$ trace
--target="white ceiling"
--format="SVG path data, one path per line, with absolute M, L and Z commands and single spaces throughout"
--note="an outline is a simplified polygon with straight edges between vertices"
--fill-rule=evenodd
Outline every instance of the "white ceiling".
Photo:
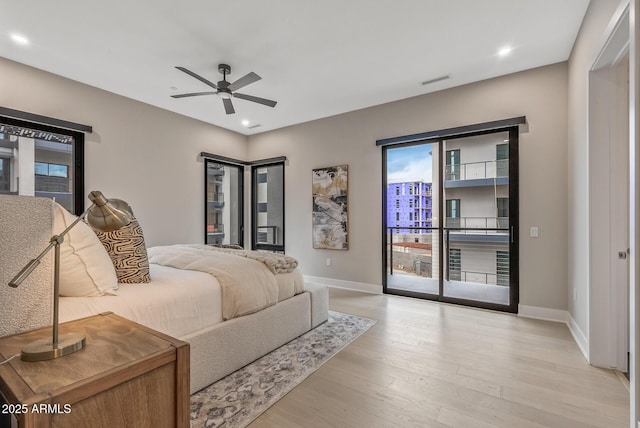
M 248 135 L 502 75 L 567 60 L 590 0 L 268 0 L 181 0 L 119 0 L 96 2 L 81 0 L 0 0 L 0 56 L 219 126 Z M 207 86 L 173 67 L 183 66 L 214 82 L 221 80 L 216 64 L 226 63 L 232 66 L 231 82 L 253 70 L 263 78 L 238 92 L 279 101 L 275 109 L 233 98 L 236 114 L 226 115 L 221 101 L 216 95 L 173 100 L 172 94 L 211 90 Z M 30 45 L 18 46 L 9 37 L 16 32 L 30 39 Z M 420 82 L 450 74 L 451 79 L 424 86 Z M 506 45 L 514 48 L 510 56 L 501 57 L 496 53 Z M 249 130 L 240 123 L 244 118 L 262 126 Z

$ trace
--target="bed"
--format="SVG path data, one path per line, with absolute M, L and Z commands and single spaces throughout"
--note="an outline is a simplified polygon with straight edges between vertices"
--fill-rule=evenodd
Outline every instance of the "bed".
M 70 280 L 64 296 L 60 298 L 60 322 L 67 321 L 109 311 L 189 343 L 191 348 L 191 367 L 190 390 L 194 393 L 326 321 L 328 316 L 328 295 L 326 287 L 304 283 L 302 275 L 297 268 L 289 266 L 282 270 L 282 258 L 273 269 L 274 258 L 264 262 L 265 255 L 239 250 L 219 249 L 195 245 L 180 245 L 148 248 L 148 282 L 113 283 L 114 277 L 104 263 L 97 263 L 95 254 L 82 262 L 82 275 L 100 264 L 105 270 L 97 270 L 89 280 L 80 275 Z M 59 226 L 58 210 L 50 199 L 0 195 L 0 279 L 4 285 L 31 258 L 38 254 Z M 0 336 L 11 334 L 51 324 L 52 263 L 49 256 L 29 279 L 16 289 L 0 286 L 0 299 L 5 303 L 0 314 Z M 243 268 L 248 264 L 257 268 L 256 278 L 261 282 L 270 282 L 270 287 L 258 293 L 257 301 L 247 306 L 249 298 L 238 295 L 231 299 L 233 286 L 255 288 L 247 276 L 251 269 Z M 205 257 L 220 259 L 223 267 L 210 267 Z M 109 283 L 98 285 L 98 292 L 92 294 L 91 281 Z M 77 254 L 65 255 L 63 250 L 62 261 L 73 259 Z M 83 245 L 100 252 L 93 243 Z M 120 257 L 130 264 L 133 257 Z M 268 270 L 274 273 L 272 281 L 267 275 Z M 70 237 L 70 241 L 78 245 L 78 239 Z M 237 263 L 236 274 L 230 266 Z

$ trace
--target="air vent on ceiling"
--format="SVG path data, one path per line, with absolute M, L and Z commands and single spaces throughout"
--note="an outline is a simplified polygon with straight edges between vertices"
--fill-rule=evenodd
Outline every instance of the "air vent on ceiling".
M 445 80 L 450 79 L 451 75 L 444 75 L 446 76 L 441 76 L 436 78 L 425 81 L 424 81 L 420 84 L 424 85 L 422 86 L 431 84 Z
M 249 129 L 254 129 L 261 126 L 261 124 L 254 124 L 256 125 L 252 125 L 247 128 Z

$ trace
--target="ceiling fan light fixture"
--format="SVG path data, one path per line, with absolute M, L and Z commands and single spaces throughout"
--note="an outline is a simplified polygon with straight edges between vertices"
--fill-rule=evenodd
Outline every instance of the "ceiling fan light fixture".
M 219 90 L 216 94 L 219 98 L 224 99 L 231 99 L 232 95 L 230 92 Z

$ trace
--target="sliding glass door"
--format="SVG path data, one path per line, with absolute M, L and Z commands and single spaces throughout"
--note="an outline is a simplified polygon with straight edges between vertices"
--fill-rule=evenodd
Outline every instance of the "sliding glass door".
M 509 273 L 510 239 L 510 220 L 508 214 L 509 190 L 508 146 L 509 131 L 442 140 L 441 144 L 446 153 L 457 153 L 455 164 L 446 164 L 445 180 L 441 184 L 443 199 L 446 203 L 444 238 L 445 271 L 443 281 L 443 296 L 477 302 L 508 306 L 510 301 Z
M 386 204 L 386 223 L 385 232 L 386 238 L 387 269 L 385 277 L 387 288 L 437 296 L 439 292 L 439 259 L 438 232 L 439 224 L 437 212 L 438 189 L 434 187 L 433 174 L 438 175 L 437 164 L 434 160 L 434 151 L 439 145 L 426 142 L 386 150 L 386 189 L 384 197 Z
M 517 311 L 518 289 L 517 213 L 517 155 L 518 127 L 501 129 L 393 145 L 383 147 L 384 197 L 384 253 L 385 267 L 383 285 L 386 293 L 419 297 L 513 312 Z

